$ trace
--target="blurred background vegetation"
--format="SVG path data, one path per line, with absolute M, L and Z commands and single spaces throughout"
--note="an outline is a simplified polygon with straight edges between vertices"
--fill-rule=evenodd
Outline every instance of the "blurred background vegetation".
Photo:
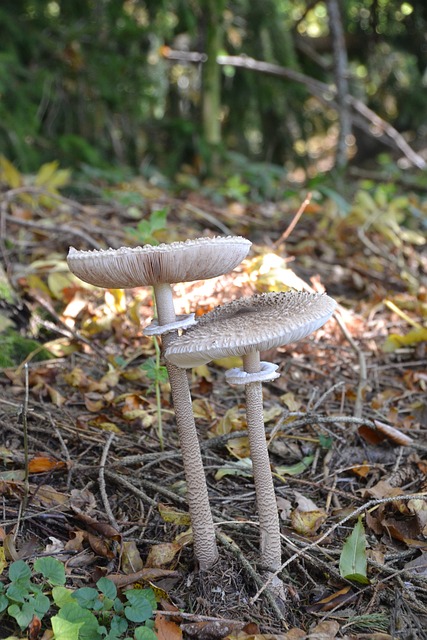
M 74 169 L 124 167 L 153 180 L 180 180 L 189 186 L 220 169 L 232 176 L 228 189 L 244 195 L 246 180 L 259 181 L 259 195 L 271 198 L 271 186 L 290 175 L 305 181 L 333 168 L 339 129 L 340 110 L 330 105 L 318 81 L 332 87 L 337 80 L 333 40 L 330 27 L 331 3 L 306 0 L 95 0 L 1 0 L 0 11 L 0 151 L 23 172 L 35 172 L 42 163 L 55 160 Z M 348 61 L 345 72 L 349 93 L 394 126 L 412 146 L 422 149 L 427 138 L 427 3 L 423 0 L 342 0 L 339 5 Z M 363 130 L 355 121 L 346 141 L 349 159 L 360 162 L 383 150 L 381 132 L 368 124 Z M 217 56 L 247 56 L 303 75 L 303 82 L 242 68 L 231 64 L 217 64 Z

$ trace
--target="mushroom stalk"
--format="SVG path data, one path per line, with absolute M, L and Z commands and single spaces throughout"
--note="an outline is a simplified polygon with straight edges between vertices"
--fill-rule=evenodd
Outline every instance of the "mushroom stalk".
M 200 570 L 204 571 L 209 569 L 216 562 L 218 555 L 213 520 L 209 502 L 206 480 L 192 407 L 192 403 L 187 373 L 170 362 L 166 362 L 182 455 L 187 488 L 187 497 L 193 533 L 194 551 Z M 160 326 L 175 322 L 176 318 L 173 300 L 172 287 L 168 284 L 156 284 L 154 288 L 159 324 Z M 178 331 L 173 331 L 162 336 L 163 350 L 176 339 Z
M 262 383 L 257 381 L 245 385 L 247 428 L 253 468 L 253 472 L 260 526 L 260 544 L 261 562 L 268 570 L 275 571 L 281 566 L 281 549 L 280 526 L 268 451 L 264 425 Z M 243 356 L 243 369 L 248 373 L 258 373 L 260 369 L 260 353 L 255 351 Z

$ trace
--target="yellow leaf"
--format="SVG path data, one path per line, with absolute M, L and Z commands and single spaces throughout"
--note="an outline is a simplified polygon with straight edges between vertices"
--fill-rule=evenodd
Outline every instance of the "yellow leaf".
M 409 346 L 425 341 L 427 341 L 427 328 L 421 327 L 410 330 L 407 334 L 402 335 L 396 334 L 390 334 L 385 341 L 382 346 L 383 351 L 387 353 L 393 352 L 402 347 Z
M 71 273 L 63 273 L 54 271 L 48 274 L 47 281 L 48 286 L 53 297 L 59 300 L 64 300 L 64 289 L 70 288 L 73 284 L 73 277 Z
M 57 189 L 64 186 L 69 183 L 70 177 L 70 170 L 58 170 L 59 165 L 58 161 L 52 161 L 41 166 L 35 178 L 35 186 L 43 187 L 52 192 L 56 192 Z
M 107 305 L 113 313 L 125 313 L 127 305 L 126 302 L 126 292 L 122 289 L 111 289 L 105 291 L 105 300 Z
M 227 442 L 226 447 L 230 454 L 239 459 L 248 458 L 250 457 L 249 441 L 248 437 L 243 437 L 241 438 L 236 438 L 232 439 Z
M 185 512 L 179 511 L 168 505 L 161 503 L 158 506 L 159 513 L 164 522 L 168 522 L 177 525 L 189 526 L 191 521 L 189 514 Z
M 0 179 L 8 185 L 12 189 L 19 187 L 23 184 L 23 178 L 21 174 L 9 160 L 5 156 L 0 156 Z
M 227 357 L 219 358 L 212 361 L 215 365 L 225 369 L 229 369 L 239 367 L 243 366 L 242 365 L 242 360 L 240 357 L 236 356 L 231 356 Z
M 246 420 L 244 412 L 237 407 L 233 407 L 227 411 L 223 418 L 218 421 L 215 425 L 210 432 L 216 435 L 222 435 L 230 433 L 233 431 L 237 431 L 246 429 Z
M 291 391 L 287 393 L 280 396 L 280 399 L 287 408 L 292 412 L 298 411 L 301 407 L 301 402 L 297 400 L 295 396 Z
M 208 400 L 203 398 L 199 398 L 192 401 L 194 418 L 211 422 L 216 419 L 216 415 L 215 410 Z

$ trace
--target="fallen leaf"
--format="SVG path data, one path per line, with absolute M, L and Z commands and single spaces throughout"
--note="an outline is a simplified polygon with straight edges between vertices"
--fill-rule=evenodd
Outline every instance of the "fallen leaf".
M 158 509 L 159 513 L 164 522 L 168 522 L 177 525 L 189 526 L 191 523 L 191 519 L 189 513 L 180 511 L 168 505 L 159 502 Z
M 366 536 L 361 517 L 360 516 L 351 534 L 345 541 L 342 550 L 339 563 L 340 575 L 344 578 L 363 584 L 370 584 L 367 575 Z
M 295 491 L 298 507 L 291 512 L 291 524 L 295 531 L 301 535 L 313 535 L 319 528 L 326 519 L 327 515 L 325 511 L 318 508 L 312 500 Z
M 53 470 L 66 469 L 67 465 L 65 462 L 56 460 L 50 457 L 46 456 L 37 456 L 28 461 L 28 469 L 29 473 L 42 473 Z
M 340 626 L 338 622 L 333 620 L 327 620 L 319 623 L 307 636 L 307 640 L 332 640 L 336 638 L 338 631 L 339 633 Z
M 159 612 L 157 612 L 155 620 L 155 629 L 157 636 L 158 640 L 182 640 L 182 631 L 180 627 L 173 621 L 171 621 L 168 617 L 164 616 Z
M 351 586 L 349 585 L 342 589 L 315 602 L 305 608 L 306 612 L 313 613 L 323 611 L 329 611 L 341 606 L 347 606 L 351 601 L 355 599 L 356 595 Z
M 150 567 L 160 568 L 170 564 L 183 546 L 175 542 L 171 543 L 162 543 L 151 546 L 146 561 L 146 567 Z
M 391 353 L 405 346 L 411 346 L 421 342 L 427 341 L 427 328 L 423 327 L 418 327 L 411 330 L 407 333 L 403 335 L 393 333 L 388 336 L 382 346 L 383 351 L 386 353 Z
M 250 449 L 249 440 L 247 436 L 240 438 L 234 438 L 229 440 L 226 444 L 226 448 L 232 456 L 238 459 L 250 458 Z
M 121 567 L 122 571 L 126 574 L 135 573 L 143 568 L 143 562 L 135 541 L 125 541 L 122 543 L 121 554 Z
M 215 480 L 220 480 L 227 475 L 247 477 L 252 477 L 252 462 L 250 458 L 246 458 L 235 462 L 229 463 L 219 468 L 215 474 Z
M 305 457 L 299 462 L 292 465 L 286 466 L 281 466 L 275 467 L 275 472 L 280 476 L 288 475 L 293 476 L 299 475 L 305 471 L 310 466 L 314 459 L 314 455 L 310 455 Z

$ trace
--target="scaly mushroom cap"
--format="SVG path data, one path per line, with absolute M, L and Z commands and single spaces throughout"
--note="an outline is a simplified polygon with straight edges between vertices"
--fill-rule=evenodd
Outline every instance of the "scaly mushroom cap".
M 71 272 L 87 283 L 104 288 L 129 288 L 167 283 L 187 282 L 212 278 L 232 271 L 246 256 L 251 245 L 250 241 L 242 237 L 224 237 L 202 238 L 155 246 L 145 245 L 141 247 L 83 251 L 70 247 L 67 261 Z
M 197 325 L 188 329 L 184 335 L 176 338 L 165 351 L 165 358 L 180 368 L 188 368 L 204 364 L 216 358 L 231 356 L 242 356 L 255 351 L 263 351 L 300 340 L 319 328 L 330 318 L 336 306 L 336 302 L 325 294 L 298 292 L 281 292 L 263 294 L 236 300 L 219 307 L 199 318 Z

